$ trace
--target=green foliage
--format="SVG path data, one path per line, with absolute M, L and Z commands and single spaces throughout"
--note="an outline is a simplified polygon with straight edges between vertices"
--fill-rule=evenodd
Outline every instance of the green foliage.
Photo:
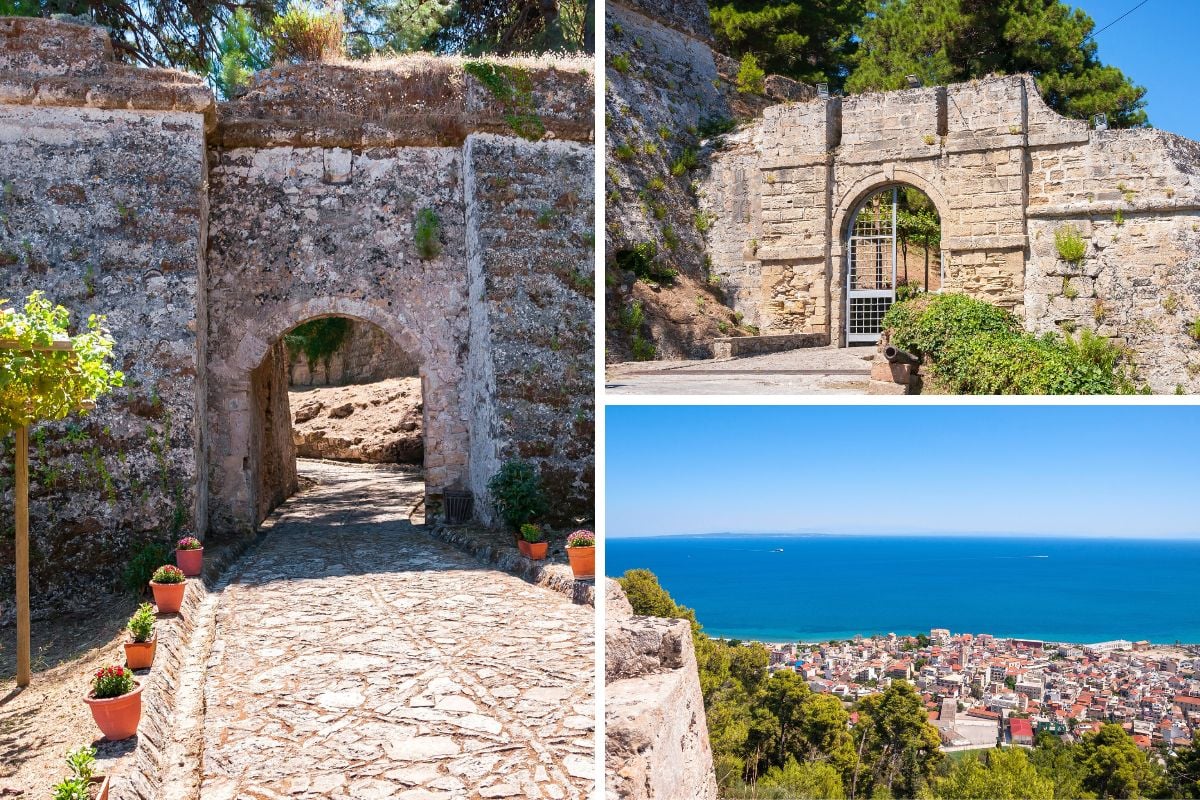
M 186 577 L 182 571 L 176 566 L 167 564 L 159 567 L 155 570 L 151 578 L 151 582 L 162 584 L 175 584 L 186 582 Z
M 1086 244 L 1081 237 L 1078 228 L 1073 225 L 1064 225 L 1055 231 L 1055 240 L 1056 248 L 1060 258 L 1067 263 L 1077 266 L 1083 261 L 1086 253 Z
M 524 68 L 483 61 L 469 61 L 464 64 L 464 70 L 475 78 L 503 105 L 505 121 L 516 134 L 530 141 L 539 141 L 546 135 L 545 126 L 538 113 L 533 91 L 532 75 Z
M 1198 317 L 1188 326 L 1188 333 L 1190 337 L 1199 342 L 1200 342 L 1200 317 Z
M 789 756 L 785 766 L 772 766 L 757 783 L 757 796 L 761 798 L 786 798 L 790 800 L 841 800 L 846 797 L 841 774 L 833 765 L 823 762 L 808 762 L 801 764 L 793 756 Z
M 631 66 L 628 57 L 620 53 L 615 53 L 610 59 L 610 66 L 618 72 L 622 74 L 626 74 L 630 70 Z
M 676 177 L 680 177 L 689 170 L 695 169 L 698 165 L 698 158 L 694 149 L 690 148 L 685 148 L 679 156 L 672 163 L 670 169 L 671 174 Z
M 644 320 L 644 310 L 641 302 L 637 300 L 633 300 L 628 306 L 621 307 L 619 314 L 619 324 L 622 329 L 630 333 L 635 333 L 639 331 Z
M 650 340 L 646 339 L 638 333 L 631 338 L 631 351 L 635 361 L 647 361 L 654 360 L 657 354 L 656 347 Z
M 166 546 L 161 543 L 153 542 L 144 544 L 139 548 L 128 561 L 121 578 L 122 585 L 133 594 L 140 595 L 144 592 L 156 569 L 168 558 L 169 552 Z
M 427 260 L 435 258 L 440 254 L 442 249 L 441 236 L 441 221 L 435 210 L 429 206 L 418 210 L 415 219 L 413 233 L 414 242 L 418 255 L 423 259 Z
M 902 302 L 913 298 L 924 292 L 924 285 L 919 281 L 914 279 L 898 284 L 896 288 L 896 301 Z
M 1052 333 L 1038 338 L 1029 334 L 994 333 L 990 332 L 952 340 L 932 357 L 932 376 L 941 390 L 958 394 L 1116 394 L 1122 388 L 1114 372 L 1080 357 L 1079 350 Z
M 142 603 L 134 614 L 129 619 L 126 626 L 134 642 L 142 643 L 150 641 L 154 633 L 156 619 L 153 606 L 148 603 Z
M 453 3 L 441 0 L 441 6 L 450 9 L 448 20 L 430 41 L 431 49 L 439 52 L 492 53 L 504 55 L 558 51 L 593 53 L 594 5 L 586 0 L 558 0 L 552 3 L 539 0 L 459 0 Z
M 630 145 L 626 143 L 622 143 L 613 147 L 613 155 L 620 160 L 628 160 L 634 158 L 636 154 L 636 150 Z
M 134 679 L 132 671 L 124 667 L 112 666 L 96 671 L 92 681 L 92 691 L 95 699 L 108 699 L 118 697 L 131 692 L 134 687 Z
M 314 6 L 299 0 L 291 0 L 286 9 L 265 27 L 264 36 L 268 44 L 272 59 L 290 62 L 316 62 L 332 60 L 341 57 L 345 51 L 345 38 L 344 34 L 345 18 L 340 10 Z
M 351 328 L 350 320 L 344 317 L 323 317 L 303 323 L 284 336 L 284 341 L 291 359 L 300 354 L 304 355 L 310 368 L 314 368 L 317 363 L 325 363 L 327 367 L 330 357 L 341 348 Z
M 736 128 L 737 124 L 736 120 L 732 118 L 706 118 L 701 120 L 697 130 L 698 138 L 705 139 L 718 135 L 730 132 Z
M 1080 743 L 1079 761 L 1085 773 L 1082 783 L 1084 789 L 1098 797 L 1134 798 L 1156 796 L 1162 781 L 1162 776 L 1158 768 L 1118 724 L 1105 724 L 1100 730 L 1084 735 Z
M 85 332 L 68 338 L 69 313 L 64 307 L 51 304 L 41 292 L 34 291 L 27 299 L 22 313 L 4 306 L 7 301 L 0 299 L 0 342 L 6 346 L 0 349 L 0 435 L 38 420 L 58 420 L 76 412 L 123 383 L 123 374 L 112 367 L 114 341 L 104 326 L 104 317 L 89 315 Z M 73 352 L 35 350 L 69 338 Z
M 544 541 L 545 535 L 540 526 L 530 523 L 525 523 L 520 526 L 519 530 L 521 538 L 528 543 L 538 543 Z
M 1040 774 L 1023 749 L 1014 748 L 987 750 L 986 764 L 976 758 L 965 758 L 956 761 L 945 778 L 937 782 L 935 796 L 940 799 L 959 800 L 1051 800 L 1056 797 L 1054 780 Z
M 1136 85 L 1118 69 L 1100 62 L 1092 33 L 1096 24 L 1085 12 L 1058 0 L 997 0 L 985 3 L 974 0 L 882 0 L 856 31 L 862 43 L 845 86 L 850 93 L 906 88 L 905 76 L 916 75 L 928 86 L 964 81 L 993 74 L 1032 73 L 1048 106 L 1066 116 L 1084 120 L 1103 111 L 1114 128 L 1146 125 L 1145 89 Z
M 254 73 L 269 66 L 271 62 L 268 44 L 260 33 L 252 16 L 245 8 L 238 8 L 222 33 L 216 54 L 209 68 L 209 75 L 220 96 L 227 99 L 233 98 L 245 89 Z
M 442 1 L 418 0 L 344 0 L 342 7 L 346 18 L 347 48 L 351 57 L 362 58 L 377 54 L 385 56 L 434 49 L 433 37 L 453 21 L 457 9 L 454 4 Z
M 940 736 L 936 728 L 929 723 L 921 697 L 910 684 L 904 681 L 895 681 L 882 693 L 863 698 L 858 705 L 859 720 L 853 732 L 855 753 L 862 753 L 868 768 L 856 765 L 851 783 L 855 796 L 868 796 L 878 787 L 887 787 L 894 796 L 917 797 L 928 787 L 943 756 L 940 749 Z
M 614 257 L 616 264 L 619 268 L 633 273 L 639 279 L 655 283 L 666 284 L 672 283 L 678 275 L 678 271 L 660 262 L 657 258 L 657 246 L 652 240 L 636 244 L 632 249 L 619 251 Z
M 739 59 L 747 53 L 754 53 L 765 72 L 790 77 L 805 83 L 827 82 L 835 89 L 841 89 L 857 49 L 856 30 L 868 9 L 863 0 L 714 0 L 710 4 L 711 27 L 718 43 L 718 50 Z
M 90 800 L 89 781 L 94 774 L 95 766 L 95 755 L 96 751 L 94 747 L 79 747 L 68 754 L 66 758 L 67 764 L 71 772 L 71 776 L 61 781 L 53 787 L 53 800 Z
M 1019 330 L 1019 322 L 1010 312 L 988 303 L 958 293 L 946 293 L 938 295 L 926 294 L 912 300 L 893 304 L 883 318 L 882 325 L 888 333 L 890 343 L 901 349 L 909 351 L 919 356 L 938 353 L 953 340 L 985 333 L 1012 333 Z
M 516 531 L 524 524 L 541 517 L 546 513 L 548 506 L 539 472 L 535 466 L 527 462 L 513 459 L 504 463 L 499 470 L 488 482 L 488 490 L 497 513 L 510 529 Z
M 747 52 L 741 57 L 739 69 L 736 81 L 736 85 L 738 93 L 761 95 L 765 93 L 765 83 L 766 73 L 759 65 L 757 59 L 753 53 Z

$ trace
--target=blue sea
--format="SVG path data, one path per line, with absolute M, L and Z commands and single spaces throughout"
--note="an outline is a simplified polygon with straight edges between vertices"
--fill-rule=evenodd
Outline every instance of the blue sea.
M 1066 642 L 1087 643 L 1116 639 L 1200 643 L 1200 541 L 984 537 L 980 536 L 707 535 L 607 539 L 605 572 L 615 578 L 632 568 L 650 568 L 677 602 L 692 608 L 709 635 L 776 642 L 845 639 L 856 635 L 929 633 L 929 628 Z

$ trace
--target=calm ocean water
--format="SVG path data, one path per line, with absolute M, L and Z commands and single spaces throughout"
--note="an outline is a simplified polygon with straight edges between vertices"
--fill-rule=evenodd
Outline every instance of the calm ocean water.
M 650 568 L 677 602 L 696 609 L 699 620 L 710 635 L 773 641 L 811 641 L 886 633 L 913 634 L 938 627 L 967 632 L 1084 643 L 1118 639 L 1200 643 L 1200 542 L 978 537 L 883 537 L 816 535 L 707 535 L 609 539 L 606 543 L 606 572 L 615 578 L 634 567 Z

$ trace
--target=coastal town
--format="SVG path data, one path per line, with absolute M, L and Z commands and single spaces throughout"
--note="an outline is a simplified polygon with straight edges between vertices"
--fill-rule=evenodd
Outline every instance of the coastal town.
M 1087 644 L 1070 644 L 932 629 L 927 636 L 882 636 L 816 644 L 765 644 L 770 654 L 770 671 L 792 670 L 804 677 L 813 692 L 832 694 L 850 702 L 880 691 L 894 680 L 910 681 L 926 700 L 930 722 L 938 728 L 946 752 L 1005 746 L 1032 746 L 1038 734 L 1046 731 L 1070 741 L 1107 723 L 1121 724 L 1144 751 L 1159 747 L 1174 749 L 1190 744 L 1200 725 L 1200 645 L 1164 645 L 1118 640 Z

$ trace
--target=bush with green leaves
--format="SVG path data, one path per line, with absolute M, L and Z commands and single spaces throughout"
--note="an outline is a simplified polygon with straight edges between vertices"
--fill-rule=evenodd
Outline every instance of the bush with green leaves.
M 153 605 L 147 603 L 142 603 L 134 614 L 129 619 L 126 626 L 133 642 L 142 643 L 149 642 L 154 634 L 156 618 Z
M 738 93 L 761 95 L 765 93 L 765 83 L 766 73 L 759 65 L 756 57 L 751 53 L 747 53 L 742 56 L 736 81 L 736 85 Z
M 538 543 L 544 541 L 545 537 L 544 532 L 540 526 L 532 523 L 525 523 L 520 526 L 520 534 L 522 539 L 528 543 Z
M 107 699 L 119 697 L 129 693 L 134 689 L 134 676 L 132 671 L 122 666 L 109 666 L 97 670 L 92 681 L 92 696 L 96 699 Z
M 1086 244 L 1083 240 L 1077 227 L 1073 225 L 1064 225 L 1055 231 L 1055 240 L 1056 248 L 1060 258 L 1067 263 L 1077 266 L 1082 262 L 1086 253 Z
M 175 584 L 182 583 L 186 580 L 186 576 L 177 566 L 167 564 L 159 567 L 152 575 L 151 581 L 160 584 Z
M 95 772 L 95 755 L 96 751 L 94 747 L 82 746 L 68 753 L 66 758 L 67 764 L 71 771 L 71 776 L 61 781 L 53 787 L 53 800 L 90 800 L 89 783 Z
M 504 463 L 499 470 L 488 482 L 488 488 L 494 508 L 510 530 L 519 531 L 522 525 L 545 515 L 548 505 L 537 468 L 528 462 L 514 459 Z
M 1003 308 L 958 293 L 930 294 L 926 293 L 910 300 L 894 303 L 883 318 L 882 323 L 890 344 L 919 356 L 937 353 L 951 340 L 983 333 L 1011 333 L 1019 330 L 1019 322 L 1015 316 Z
M 434 209 L 428 207 L 418 210 L 414 226 L 414 242 L 419 256 L 423 259 L 427 260 L 435 258 L 441 253 L 441 224 L 440 219 Z
M 122 585 L 133 594 L 140 595 L 146 591 L 147 584 L 152 578 L 158 566 L 169 558 L 169 552 L 165 544 L 154 542 L 150 542 L 142 545 L 128 561 L 121 578 Z

